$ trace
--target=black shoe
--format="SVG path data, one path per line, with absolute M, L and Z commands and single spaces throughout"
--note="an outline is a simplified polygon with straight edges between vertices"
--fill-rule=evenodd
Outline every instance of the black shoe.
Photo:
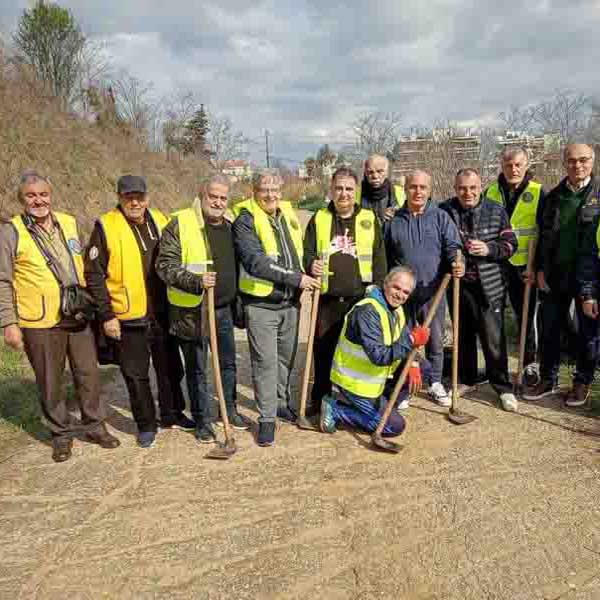
M 180 429 L 190 431 L 196 430 L 196 425 L 195 421 L 187 417 L 183 412 L 176 415 L 174 425 L 173 423 L 172 428 Z
M 535 363 L 530 363 L 524 368 L 523 373 L 523 383 L 526 387 L 531 388 L 535 387 L 540 383 L 540 379 L 539 366 Z
M 233 429 L 241 431 L 249 429 L 252 423 L 249 419 L 237 413 L 230 416 L 229 419 L 230 424 Z
M 52 459 L 56 462 L 62 462 L 66 461 L 71 458 L 72 454 L 72 450 L 73 440 L 70 438 L 61 438 L 63 437 L 53 439 L 53 448 Z
M 110 449 L 116 448 L 120 446 L 120 440 L 114 436 L 109 433 L 104 426 L 102 426 L 96 430 L 87 433 L 85 437 L 89 441 L 97 444 L 103 448 Z
M 285 421 L 291 423 L 296 423 L 297 417 L 295 413 L 288 407 L 279 407 L 277 410 L 277 416 L 280 420 Z
M 213 429 L 212 424 L 208 423 L 204 425 L 196 427 L 195 436 L 199 443 L 205 444 L 216 443 L 216 435 Z
M 276 426 L 275 422 L 260 422 L 259 425 L 259 429 L 257 441 L 257 444 L 262 447 L 265 447 L 274 445 L 275 435 L 275 430 Z
M 529 390 L 522 395 L 523 399 L 533 401 L 539 400 L 547 396 L 553 395 L 559 393 L 559 389 L 557 385 L 550 381 L 540 381 L 535 387 Z

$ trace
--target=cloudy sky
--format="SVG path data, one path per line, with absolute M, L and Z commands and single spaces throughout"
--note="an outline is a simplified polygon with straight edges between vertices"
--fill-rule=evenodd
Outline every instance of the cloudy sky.
M 167 95 L 177 90 L 190 90 L 214 112 L 231 117 L 237 127 L 254 140 L 260 140 L 266 127 L 272 132 L 274 155 L 299 160 L 327 141 L 336 147 L 351 140 L 350 125 L 359 113 L 376 110 L 401 112 L 405 126 L 428 124 L 439 118 L 473 122 L 489 122 L 512 104 L 531 102 L 550 96 L 556 88 L 567 88 L 590 94 L 600 94 L 600 0 L 535 0 L 512 2 L 493 0 L 373 0 L 369 1 L 311 0 L 219 0 L 60 0 L 61 5 L 70 8 L 88 36 L 103 39 L 116 69 L 122 68 L 141 79 L 152 82 L 158 95 Z M 34 0 L 0 0 L 0 31 L 11 32 L 22 10 L 32 4 Z M 251 154 L 258 159 L 261 147 L 258 143 Z

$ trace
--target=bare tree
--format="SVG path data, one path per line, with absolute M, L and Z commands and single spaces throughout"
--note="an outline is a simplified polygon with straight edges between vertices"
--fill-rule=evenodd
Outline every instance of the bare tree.
M 402 118 L 399 112 L 382 112 L 376 111 L 360 115 L 353 123 L 352 128 L 356 139 L 355 144 L 355 152 L 361 158 L 365 158 L 370 154 L 375 153 L 390 156 L 393 152 L 394 148 L 400 137 L 400 131 L 402 123 Z
M 149 129 L 160 111 L 159 105 L 152 102 L 151 95 L 153 88 L 152 84 L 144 82 L 123 71 L 113 80 L 112 85 L 118 115 L 121 121 L 129 124 L 141 138 L 147 140 Z
M 213 162 L 216 168 L 220 171 L 228 160 L 245 158 L 247 154 L 246 148 L 248 140 L 241 131 L 236 131 L 230 118 L 213 114 L 209 114 L 210 131 L 209 129 L 208 139 Z
M 506 130 L 511 131 L 527 133 L 530 133 L 535 126 L 535 108 L 531 106 L 523 106 L 511 105 L 508 110 L 499 114 L 498 117 Z
M 550 100 L 539 103 L 533 107 L 533 119 L 543 133 L 558 132 L 564 144 L 583 134 L 589 125 L 589 116 L 587 112 L 590 100 L 585 94 L 574 92 L 570 90 L 558 89 Z

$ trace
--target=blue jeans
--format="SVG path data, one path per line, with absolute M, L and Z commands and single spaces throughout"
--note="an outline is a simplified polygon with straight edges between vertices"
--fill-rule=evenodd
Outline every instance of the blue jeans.
M 333 415 L 336 422 L 368 432 L 373 432 L 377 427 L 387 404 L 388 398 L 391 393 L 396 377 L 386 385 L 386 387 L 382 396 L 376 399 L 365 398 L 338 387 L 338 393 L 333 396 L 338 400 L 333 407 Z M 404 430 L 406 425 L 404 417 L 396 412 L 392 411 L 382 432 L 384 436 L 392 437 L 400 435 Z M 421 361 L 421 373 L 424 382 L 431 383 L 431 366 L 428 361 Z M 396 406 L 409 396 L 408 380 L 401 389 L 396 402 Z M 401 367 L 396 371 L 396 376 L 400 376 Z
M 444 356 L 444 331 L 446 311 L 446 300 L 444 296 L 439 305 L 430 325 L 430 337 L 425 349 L 427 358 L 431 366 L 431 383 L 441 383 L 442 379 Z M 424 322 L 426 316 L 432 302 L 432 298 L 418 307 L 415 316 L 420 323 Z
M 207 368 L 207 358 L 209 343 L 205 337 L 195 341 L 179 340 L 180 345 L 184 358 L 187 385 L 192 416 L 198 427 L 211 421 L 211 396 L 209 396 L 206 376 Z M 221 375 L 226 406 L 228 415 L 231 416 L 236 413 L 236 352 L 234 334 L 234 328 L 231 307 L 229 305 L 215 309 L 217 326 L 217 341 Z

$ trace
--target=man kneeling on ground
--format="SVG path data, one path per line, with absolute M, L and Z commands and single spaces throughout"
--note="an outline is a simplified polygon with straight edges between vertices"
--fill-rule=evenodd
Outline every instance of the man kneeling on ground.
M 371 432 L 375 430 L 386 405 L 394 383 L 393 375 L 413 347 L 425 345 L 429 338 L 429 329 L 421 326 L 410 329 L 406 324 L 403 307 L 415 286 L 415 278 L 411 268 L 404 266 L 398 266 L 391 270 L 384 280 L 383 289 L 375 286 L 363 300 L 356 304 L 346 317 L 342 332 L 336 348 L 331 374 L 333 394 L 324 396 L 321 405 L 320 427 L 324 433 L 333 433 L 339 423 Z M 424 360 L 421 366 L 416 361 L 410 368 L 408 381 L 399 394 L 398 403 L 420 390 L 422 383 L 421 368 L 426 379 L 430 379 L 430 365 Z M 393 436 L 401 435 L 405 427 L 404 417 L 394 411 L 389 417 L 382 435 Z

